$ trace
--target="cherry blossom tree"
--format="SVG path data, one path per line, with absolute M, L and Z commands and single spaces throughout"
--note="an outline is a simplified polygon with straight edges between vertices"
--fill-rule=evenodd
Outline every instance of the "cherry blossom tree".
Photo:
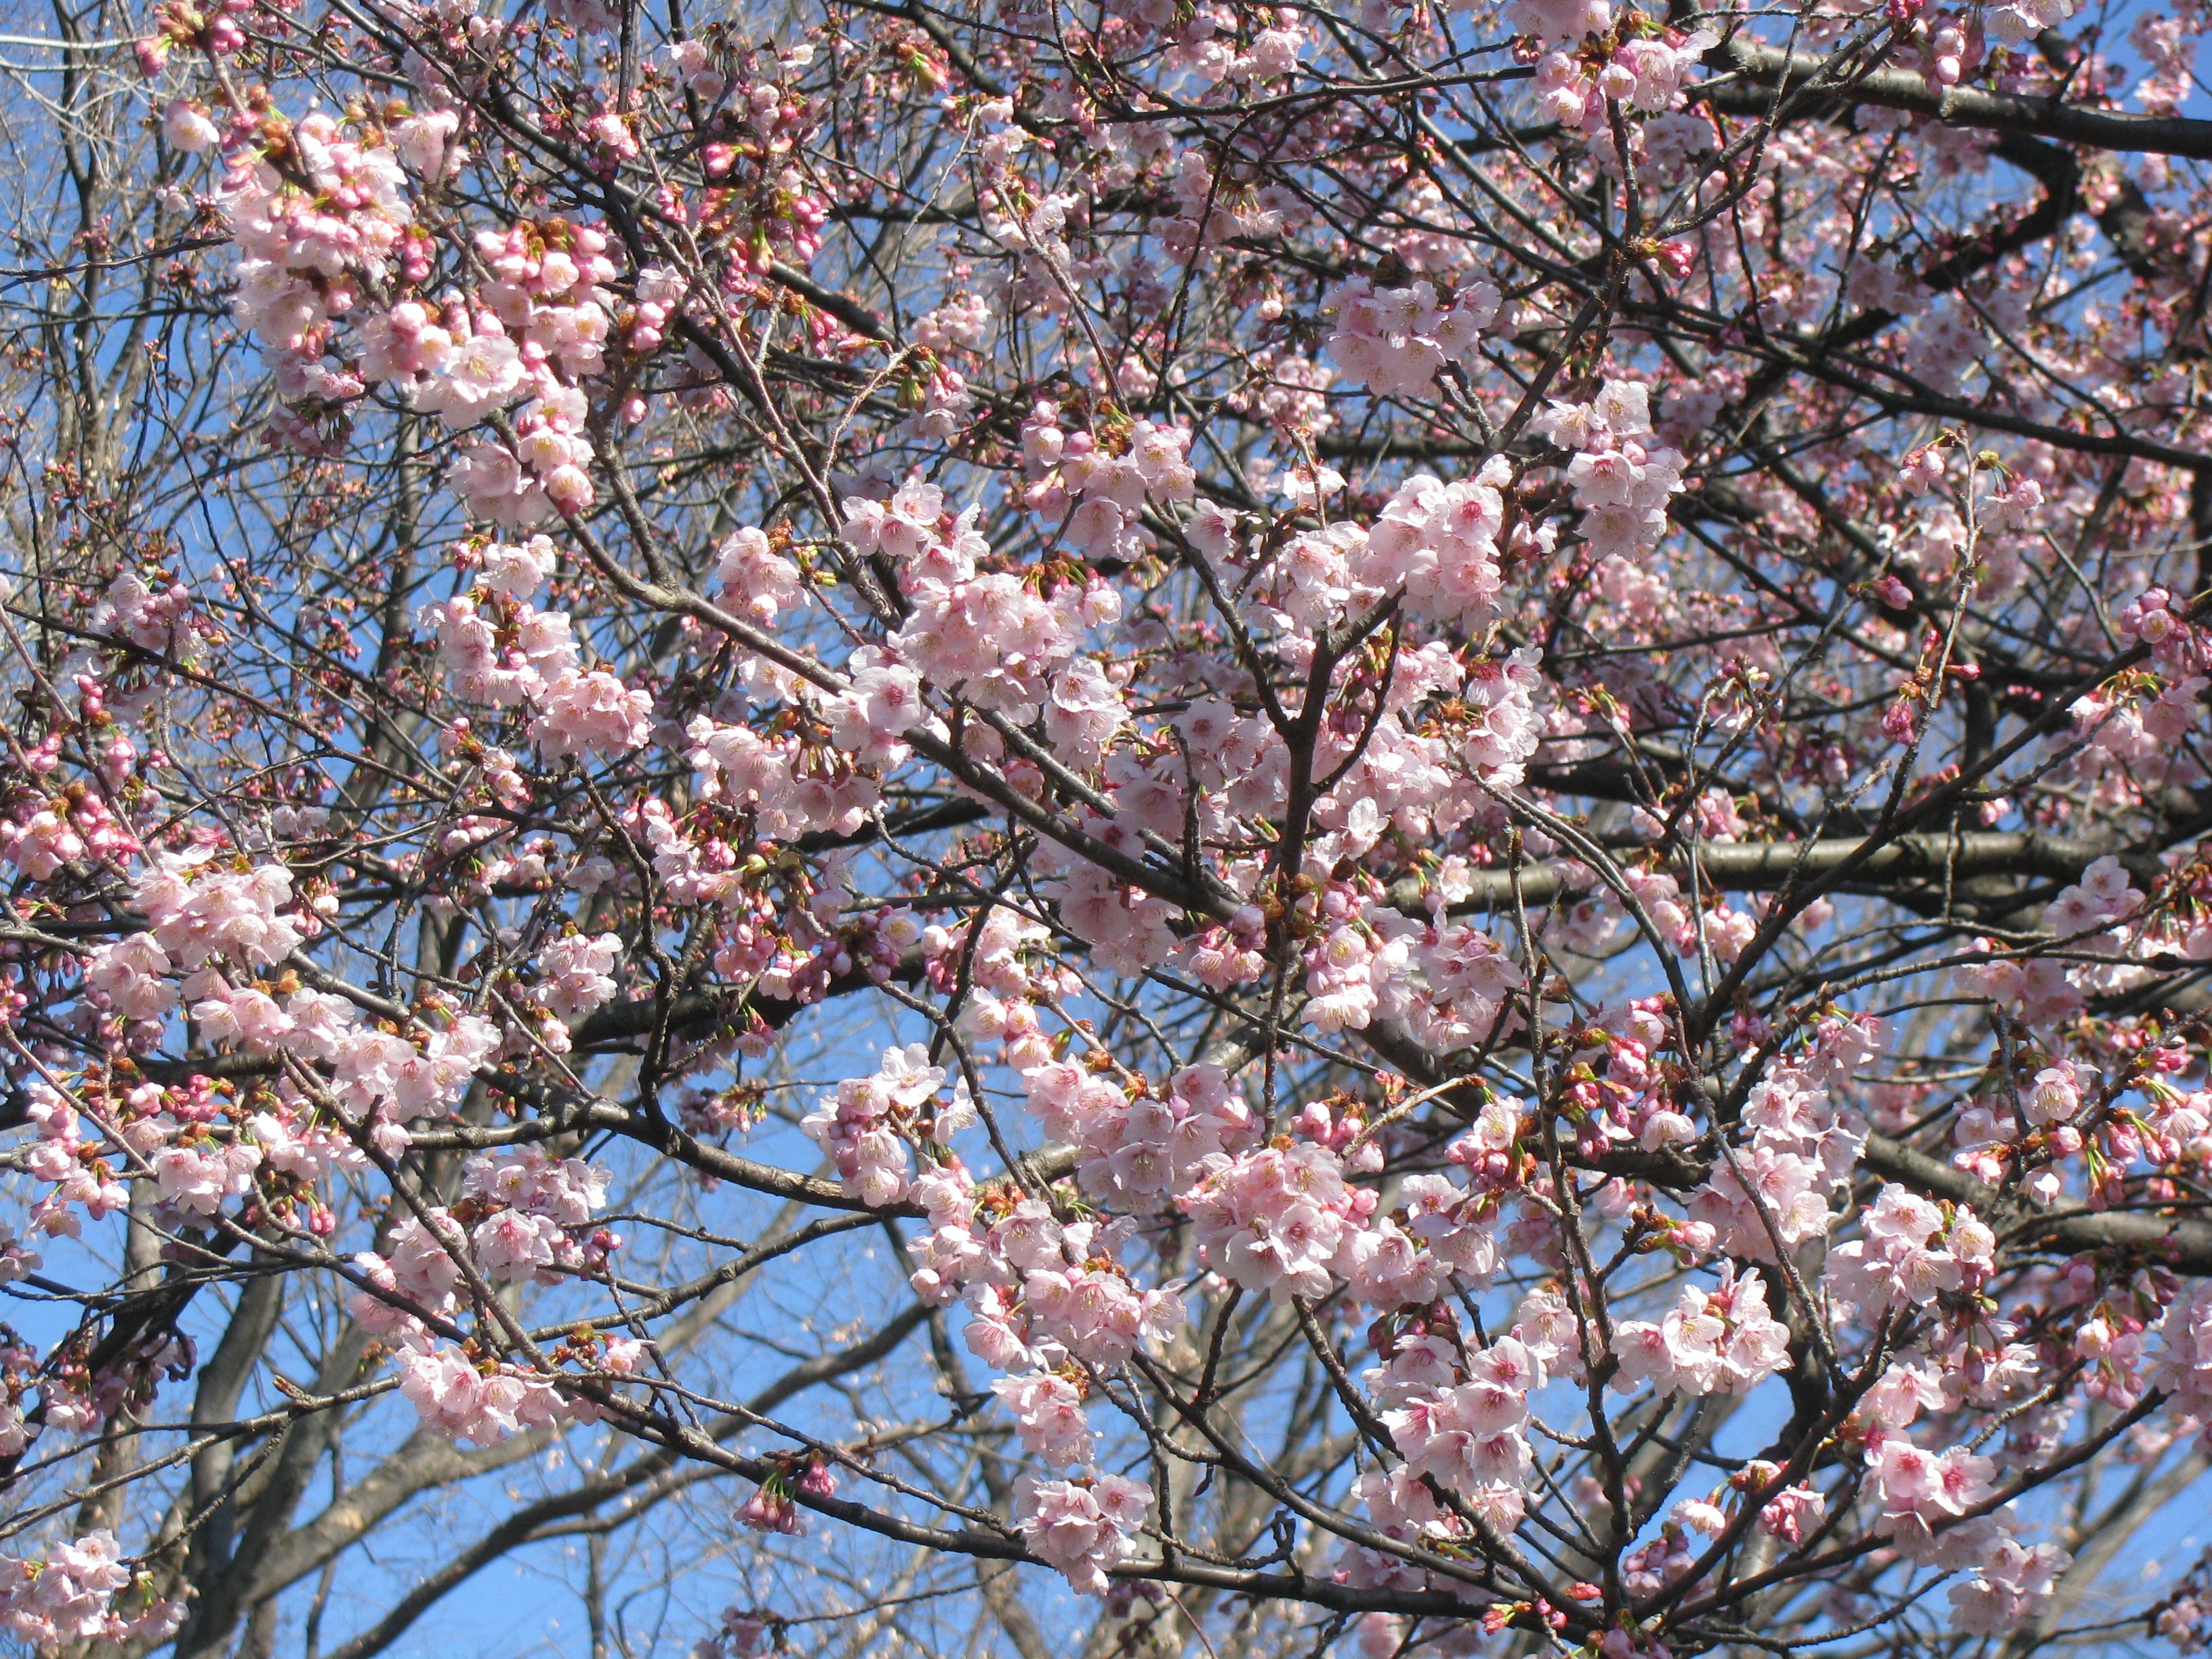
M 798 0 L 782 10 L 643 0 L 59 0 L 0 35 L 14 196 L 5 284 L 0 1109 L 0 1630 L 27 1652 L 366 1658 L 380 1653 L 1644 1656 L 2194 1650 L 2212 1638 L 2212 1558 L 2198 1555 L 2212 1444 L 2212 178 L 2196 0 L 1817 0 L 1754 11 L 1643 1 Z

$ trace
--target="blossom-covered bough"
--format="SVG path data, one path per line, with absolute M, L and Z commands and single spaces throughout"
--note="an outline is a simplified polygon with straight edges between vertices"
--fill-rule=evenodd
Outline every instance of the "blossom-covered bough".
M 2197 1557 L 2212 1404 L 2212 769 L 2202 750 L 2212 672 L 2212 178 L 2195 0 L 1785 5 L 846 0 L 704 9 L 671 0 L 93 0 L 8 34 L 9 152 L 29 182 L 8 209 L 0 1037 L 9 1211 L 0 1242 L 0 1623 L 36 1651 L 328 1656 L 435 1650 L 858 1654 L 2004 1654 L 2212 1638 L 2212 1564 Z M 496 1587 L 510 1561 L 566 1586 L 556 1629 Z

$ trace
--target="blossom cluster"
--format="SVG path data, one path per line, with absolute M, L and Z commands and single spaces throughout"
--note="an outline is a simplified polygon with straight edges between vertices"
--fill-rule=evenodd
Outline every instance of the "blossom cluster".
M 137 1611 L 125 1613 L 118 1604 L 137 1583 L 137 1576 L 125 1562 L 115 1534 L 104 1528 L 53 1547 L 35 1559 L 0 1562 L 0 1620 L 15 1638 L 35 1648 L 48 1649 L 72 1643 L 122 1644 L 137 1640 L 156 1645 L 172 1637 L 181 1626 L 188 1608 L 181 1599 L 144 1597 Z

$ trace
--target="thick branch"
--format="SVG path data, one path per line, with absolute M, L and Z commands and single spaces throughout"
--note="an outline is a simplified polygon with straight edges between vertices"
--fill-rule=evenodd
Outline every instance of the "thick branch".
M 1965 88 L 1937 88 L 1913 71 L 1885 69 L 1850 76 L 1832 88 L 1834 95 L 1845 100 L 1929 116 L 1948 126 L 2031 135 L 2106 150 L 2163 155 L 2212 161 L 2212 121 L 2130 113 Z M 1723 48 L 1723 55 L 1747 79 L 1783 90 L 1806 86 L 1829 68 L 1829 60 L 1817 53 L 1793 52 L 1740 37 Z
M 2138 881 L 2156 879 L 2157 859 L 2132 849 L 2113 849 L 2075 840 L 2028 832 L 1986 832 L 1960 835 L 1913 834 L 1880 842 L 1853 874 L 1849 885 L 1860 891 L 1891 884 L 1997 876 L 2075 880 L 2100 856 L 2116 855 Z M 1708 845 L 1697 851 L 1694 866 L 1706 888 L 1742 891 L 1777 890 L 1788 884 L 1794 875 L 1813 879 L 1844 866 L 1871 843 L 1863 837 L 1838 837 L 1817 840 Z M 1521 901 L 1536 908 L 1600 886 L 1571 865 L 1553 862 L 1525 866 L 1517 875 L 1504 867 L 1477 872 L 1469 879 L 1469 892 L 1451 907 L 1455 910 L 1495 909 Z M 1422 908 L 1423 894 L 1419 883 L 1402 883 L 1391 892 L 1394 902 L 1411 911 Z M 1680 878 L 1689 875 L 1692 861 L 1686 851 L 1671 850 L 1664 859 L 1665 867 Z

